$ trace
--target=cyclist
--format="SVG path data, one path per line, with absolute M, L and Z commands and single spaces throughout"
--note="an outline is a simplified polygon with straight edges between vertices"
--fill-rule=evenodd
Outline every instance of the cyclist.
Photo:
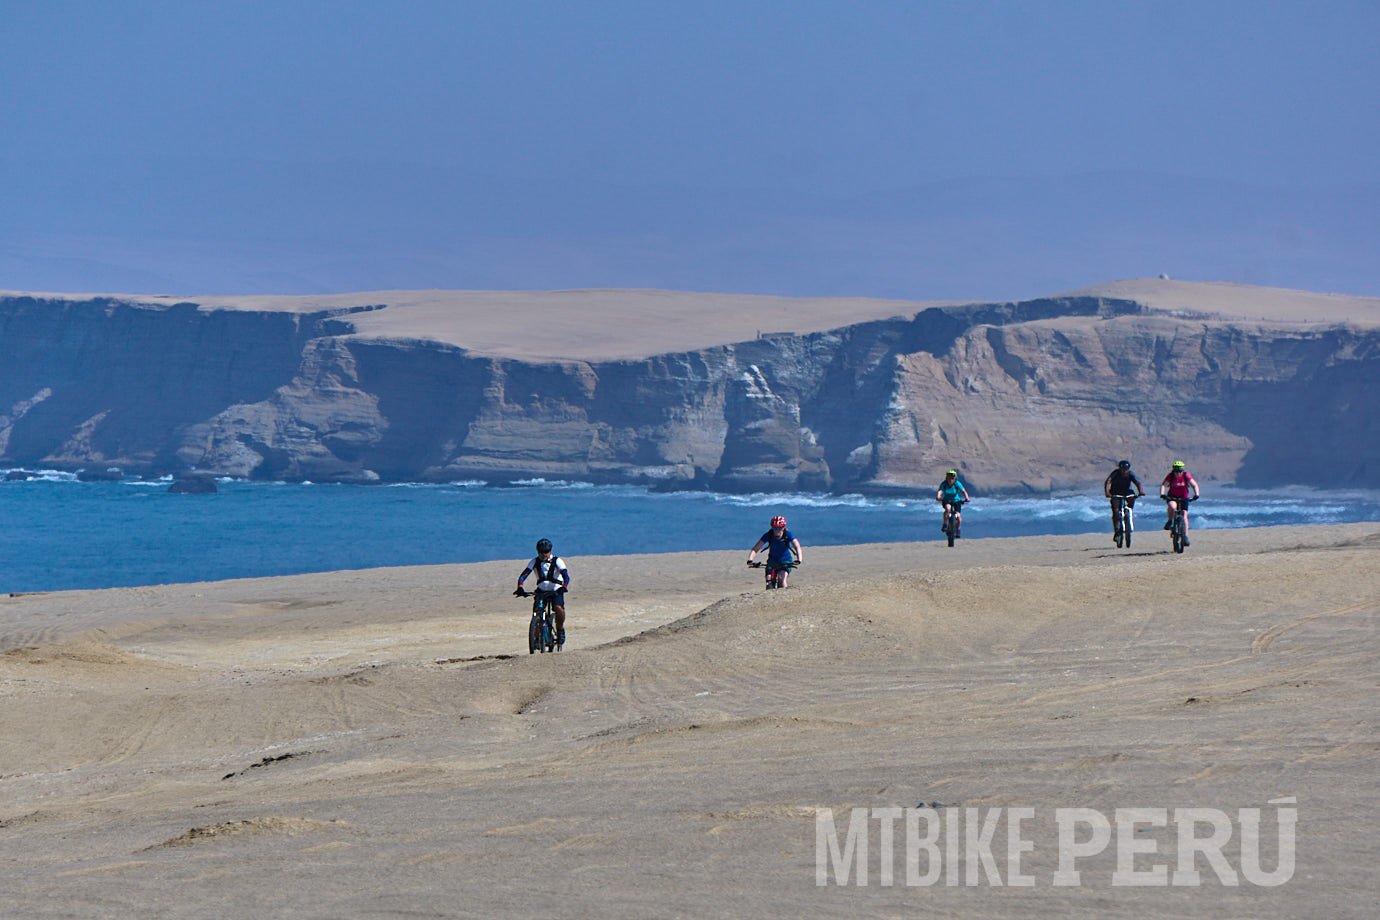
M 1179 502 L 1190 497 L 1195 500 L 1200 496 L 1199 486 L 1187 470 L 1183 461 L 1177 459 L 1172 465 L 1171 469 L 1162 482 L 1160 489 L 1160 497 L 1167 500 L 1167 519 L 1163 529 L 1168 530 L 1172 529 L 1173 518 L 1177 511 Z M 1188 517 L 1185 505 L 1183 546 L 1189 546 L 1187 534 L 1188 526 Z
M 537 610 L 538 604 L 545 598 L 551 606 L 557 631 L 556 642 L 558 650 L 563 647 L 566 637 L 564 625 L 566 617 L 565 596 L 571 581 L 569 572 L 564 560 L 554 554 L 551 540 L 543 538 L 536 543 L 537 556 L 531 560 L 518 578 L 515 595 L 522 595 L 524 582 L 528 575 L 535 573 L 536 579 L 533 611 Z
M 799 541 L 787 528 L 785 516 L 777 515 L 771 518 L 769 528 L 749 552 L 747 559 L 749 566 L 753 563 L 758 552 L 768 547 L 768 558 L 767 565 L 769 572 L 773 570 L 778 571 L 780 587 L 787 587 L 787 578 L 790 564 L 804 563 Z
M 1129 460 L 1121 460 L 1104 482 L 1104 495 L 1109 498 L 1113 525 L 1113 539 L 1118 547 L 1122 543 L 1122 524 L 1119 512 L 1119 501 L 1124 501 L 1133 507 L 1135 498 L 1145 496 L 1142 485 L 1132 470 Z
M 953 522 L 956 528 L 956 537 L 961 531 L 961 514 L 959 502 L 967 502 L 971 500 L 964 484 L 958 478 L 957 470 L 951 469 L 946 472 L 944 481 L 939 485 L 936 494 L 936 499 L 942 503 L 946 513 L 952 509 Z M 945 527 L 941 522 L 941 532 Z

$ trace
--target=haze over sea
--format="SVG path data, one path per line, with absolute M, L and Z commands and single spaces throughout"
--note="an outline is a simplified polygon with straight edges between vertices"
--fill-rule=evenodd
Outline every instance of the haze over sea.
M 783 513 L 805 546 L 941 539 L 937 504 L 925 497 L 865 497 L 860 495 L 657 493 L 641 487 L 529 481 L 498 488 L 475 483 L 368 486 L 221 481 L 214 495 L 169 495 L 166 481 L 78 482 L 71 474 L 50 472 L 28 481 L 0 482 L 0 592 L 24 592 L 188 582 L 373 567 L 526 559 L 536 538 L 548 535 L 566 557 L 748 548 L 766 528 L 770 514 Z M 1194 525 L 1200 529 L 1380 520 L 1380 491 L 1321 491 L 1296 486 L 1258 491 L 1205 483 L 1205 499 L 1194 506 Z M 964 510 L 966 538 L 1108 532 L 1106 503 L 1096 492 L 1026 498 L 978 497 Z M 1150 499 L 1140 504 L 1138 551 L 1164 551 L 1159 502 Z M 877 566 L 891 570 L 903 561 L 878 557 Z

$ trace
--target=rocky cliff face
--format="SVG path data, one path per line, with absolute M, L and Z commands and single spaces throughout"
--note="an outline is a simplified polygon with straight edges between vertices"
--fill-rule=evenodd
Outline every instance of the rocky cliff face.
M 1200 477 L 1260 484 L 1302 481 L 1327 485 L 1365 484 L 1380 467 L 1380 331 L 1371 325 L 1272 323 L 1155 312 L 1133 301 L 1089 296 L 943 308 L 816 333 L 771 335 L 745 342 L 636 360 L 541 362 L 477 355 L 438 341 L 374 339 L 355 333 L 349 309 L 298 313 L 203 309 L 192 303 L 153 307 L 115 299 L 0 298 L 0 466 L 114 467 L 145 474 L 199 470 L 242 477 L 350 481 L 560 478 L 738 490 L 832 489 L 841 491 L 929 488 L 947 466 L 958 466 L 977 489 L 1038 491 L 1098 483 L 1118 458 L 1129 457 L 1148 474 L 1183 456 Z

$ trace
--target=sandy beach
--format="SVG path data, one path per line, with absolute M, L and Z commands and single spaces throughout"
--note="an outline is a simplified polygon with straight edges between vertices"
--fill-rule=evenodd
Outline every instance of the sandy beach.
M 1380 524 L 1200 532 L 1181 558 L 1155 530 L 1127 553 L 1102 535 L 810 548 L 790 591 L 766 593 L 741 552 L 594 558 L 562 545 L 575 577 L 567 651 L 550 657 L 525 654 L 526 603 L 508 596 L 523 561 L 0 597 L 0 869 L 7 917 L 959 916 L 1369 917 L 1373 912 L 1380 847 L 1370 823 L 1376 805 L 1380 655 Z M 1113 887 L 1114 852 L 1087 859 L 1082 887 L 1051 886 L 1059 852 L 1039 820 L 1055 808 L 1205 807 L 1229 811 L 1297 798 L 1297 871 L 1281 887 L 1225 886 L 1204 866 L 1201 886 Z M 907 807 L 924 801 L 945 810 L 1033 807 L 1028 887 L 881 884 L 875 868 L 865 886 L 816 885 L 816 808 Z M 1149 830 L 1159 853 L 1136 864 L 1175 863 L 1173 829 Z

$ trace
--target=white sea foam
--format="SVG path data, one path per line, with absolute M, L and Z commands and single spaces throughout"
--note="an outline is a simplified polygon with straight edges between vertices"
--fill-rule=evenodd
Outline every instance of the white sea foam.
M 28 473 L 31 481 L 62 482 L 78 482 L 76 473 L 55 470 L 41 469 L 36 470 L 22 467 L 16 467 L 11 469 L 0 470 L 0 478 L 11 472 L 23 472 Z

